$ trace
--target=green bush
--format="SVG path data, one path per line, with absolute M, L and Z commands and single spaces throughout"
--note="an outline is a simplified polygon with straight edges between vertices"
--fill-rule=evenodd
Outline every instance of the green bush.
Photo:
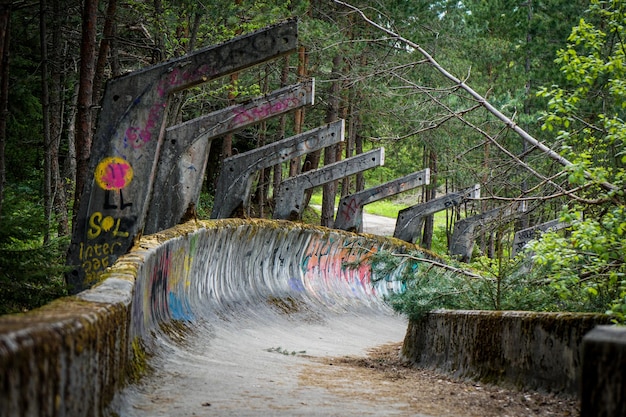
M 47 228 L 42 207 L 36 199 L 37 193 L 27 184 L 7 189 L 2 210 L 0 234 L 0 314 L 4 314 L 25 311 L 38 307 L 66 294 L 64 278 L 65 267 L 65 256 L 69 241 L 68 237 L 53 239 L 49 242 L 43 244 L 43 232 Z
M 497 260 L 484 257 L 480 257 L 470 265 L 459 263 L 449 258 L 443 257 L 436 259 L 422 252 L 414 252 L 407 255 L 396 254 L 386 251 L 381 251 L 372 257 L 372 267 L 379 279 L 390 276 L 393 271 L 401 270 L 402 274 L 396 274 L 393 278 L 402 281 L 403 292 L 391 295 L 388 300 L 395 310 L 405 314 L 412 319 L 418 319 L 426 313 L 438 309 L 477 310 L 569 311 L 601 311 L 599 300 L 593 297 L 586 297 L 584 291 L 577 293 L 578 297 L 563 298 L 545 274 L 544 268 L 537 266 L 528 258 L 522 255 L 514 259 Z

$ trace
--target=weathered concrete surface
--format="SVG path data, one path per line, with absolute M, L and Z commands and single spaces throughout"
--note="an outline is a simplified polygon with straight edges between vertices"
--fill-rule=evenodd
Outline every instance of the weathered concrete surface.
M 202 404 L 210 401 L 212 415 L 393 415 L 394 406 L 342 402 L 328 392 L 299 389 L 297 373 L 307 356 L 362 353 L 369 347 L 402 339 L 407 321 L 391 312 L 381 296 L 395 290 L 393 276 L 377 276 L 367 260 L 379 249 L 406 250 L 405 242 L 283 222 L 229 219 L 185 224 L 142 239 L 130 253 L 120 258 L 113 268 L 104 273 L 104 281 L 92 289 L 24 315 L 0 317 L 0 416 L 102 416 L 106 405 L 128 381 L 128 376 L 154 369 L 143 382 L 118 393 L 107 411 L 121 415 L 194 415 L 207 410 Z
M 583 362 L 581 392 L 581 417 L 609 417 L 626 415 L 626 328 L 613 326 L 598 326 L 583 338 Z
M 313 104 L 314 98 L 314 80 L 282 88 L 240 104 L 231 106 L 168 128 L 158 164 L 162 168 L 157 171 L 154 186 L 154 190 L 170 190 L 168 198 L 155 198 L 151 199 L 143 234 L 152 234 L 179 224 L 189 208 L 195 206 L 199 199 L 209 156 L 212 140 L 220 136 L 286 113 L 300 107 Z
M 398 215 L 393 236 L 399 239 L 412 243 L 416 242 L 422 230 L 425 217 L 446 209 L 452 207 L 457 206 L 471 199 L 476 199 L 480 198 L 480 185 L 476 184 L 475 186 L 455 193 L 450 193 L 424 203 L 405 208 L 398 213 Z
M 66 277 L 73 294 L 89 287 L 97 278 L 99 273 L 109 266 L 132 246 L 136 237 L 142 233 L 151 198 L 163 198 L 161 190 L 154 190 L 153 186 L 157 169 L 170 169 L 158 166 L 163 142 L 168 101 L 171 94 L 293 52 L 297 47 L 297 21 L 291 20 L 228 41 L 223 44 L 197 50 L 190 54 L 109 80 L 104 94 L 96 132 L 93 143 L 85 185 L 76 219 L 67 261 L 73 268 Z
M 344 140 L 345 120 L 339 120 L 303 133 L 275 142 L 253 150 L 224 159 L 217 184 L 213 208 L 211 218 L 227 218 L 232 216 L 236 209 L 247 201 L 249 197 L 254 174 L 259 170 L 288 161 L 292 159 L 337 143 Z
M 423 319 L 410 322 L 403 346 L 403 355 L 420 367 L 437 369 L 461 378 L 468 378 L 523 389 L 529 389 L 573 396 L 579 392 L 583 356 L 581 350 L 583 336 L 597 325 L 610 323 L 610 318 L 604 315 L 594 314 L 475 311 L 457 311 L 441 310 L 429 313 Z
M 108 282 L 84 297 L 70 297 L 57 301 L 27 314 L 0 316 L 0 417 L 22 416 L 98 416 L 110 401 L 125 379 L 132 355 L 128 331 L 130 320 L 129 311 L 133 282 L 117 278 Z M 93 297 L 98 301 L 90 301 Z
M 208 228 L 168 243 L 168 248 L 160 248 L 158 255 L 144 261 L 148 279 L 137 282 L 132 315 L 134 322 L 132 334 L 140 334 L 152 356 L 150 363 L 157 372 L 119 395 L 112 407 L 122 416 L 182 416 L 205 411 L 201 404 L 210 403 L 210 412 L 223 416 L 284 415 L 386 415 L 394 409 L 385 404 L 375 406 L 343 401 L 323 391 L 300 388 L 298 374 L 309 356 L 325 356 L 335 354 L 363 353 L 367 347 L 402 339 L 407 321 L 392 313 L 381 297 L 393 289 L 394 283 L 383 280 L 373 285 L 371 269 L 367 262 L 372 250 L 394 247 L 392 241 L 302 226 L 287 222 L 242 222 L 233 220 L 220 222 L 220 228 Z M 351 262 L 359 262 L 355 270 L 346 265 Z
M 368 204 L 421 186 L 430 184 L 430 169 L 425 169 L 408 175 L 382 184 L 344 197 L 340 200 L 338 209 L 336 215 L 334 227 L 339 229 L 356 232 L 363 232 L 363 207 Z
M 570 225 L 557 219 L 550 221 L 517 231 L 514 236 L 512 252 L 512 256 L 516 256 L 531 240 L 537 239 L 542 233 L 561 230 L 568 227 Z
M 486 377 L 489 381 L 538 388 L 550 383 L 549 390 L 570 392 L 581 360 L 576 345 L 584 332 L 596 323 L 606 322 L 606 317 L 557 314 L 458 312 L 440 321 L 436 312 L 420 331 L 413 322 L 406 333 L 406 320 L 390 311 L 382 296 L 402 289 L 394 279 L 399 270 L 383 275 L 368 262 L 375 252 L 384 249 L 403 252 L 413 247 L 405 242 L 280 221 L 230 219 L 188 223 L 144 238 L 105 273 L 101 285 L 24 315 L 0 316 L 0 416 L 189 416 L 194 415 L 253 416 L 333 415 L 414 416 L 409 403 L 396 403 L 368 395 L 351 398 L 306 383 L 306 371 L 320 364 L 319 357 L 365 354 L 368 348 L 405 339 L 405 356 L 462 377 Z M 609 390 L 615 382 L 606 377 L 601 388 Z M 569 379 L 565 382 L 552 379 L 559 372 Z M 594 357 L 587 364 L 593 369 Z
M 371 168 L 384 165 L 384 148 L 378 148 L 301 174 L 288 178 L 281 183 L 277 191 L 276 202 L 273 217 L 276 219 L 281 219 L 296 220 L 300 219 L 304 209 L 305 191 L 314 187 L 332 182 Z
M 479 230 L 489 227 L 493 230 L 498 227 L 501 227 L 508 222 L 512 221 L 514 217 L 525 211 L 525 203 L 516 203 L 512 204 L 487 211 L 475 216 L 456 221 L 454 224 L 454 230 L 450 240 L 449 251 L 450 255 L 457 257 L 463 262 L 470 262 L 475 240 L 475 233 Z

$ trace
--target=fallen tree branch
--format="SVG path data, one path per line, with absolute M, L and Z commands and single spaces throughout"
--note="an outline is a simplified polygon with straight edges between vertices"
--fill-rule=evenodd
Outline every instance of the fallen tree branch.
M 452 74 L 443 67 L 424 49 L 418 44 L 409 40 L 378 24 L 367 17 L 363 11 L 356 7 L 340 0 L 332 0 L 336 3 L 350 9 L 360 15 L 363 20 L 377 29 L 384 32 L 398 41 L 402 42 L 421 53 L 432 66 L 446 78 L 456 84 L 474 98 L 480 104 L 509 128 L 517 133 L 521 138 L 529 143 L 557 162 L 566 167 L 574 165 L 571 162 L 552 149 L 536 139 L 497 109 L 482 96 L 463 81 Z M 615 191 L 619 189 L 618 187 L 605 181 L 599 183 L 603 188 L 609 191 Z M 590 174 L 586 172 L 586 177 L 591 178 Z
M 416 256 L 406 254 L 394 253 L 393 256 L 401 257 L 421 262 L 425 262 L 446 270 L 457 273 L 474 278 L 480 279 L 484 279 L 484 277 L 469 271 L 458 268 L 427 258 L 416 257 Z

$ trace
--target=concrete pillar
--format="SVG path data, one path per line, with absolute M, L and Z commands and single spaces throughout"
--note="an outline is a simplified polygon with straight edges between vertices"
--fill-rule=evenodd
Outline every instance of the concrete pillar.
M 493 209 L 472 217 L 457 221 L 454 225 L 454 230 L 451 238 L 449 251 L 451 256 L 458 256 L 462 262 L 469 262 L 472 254 L 476 231 L 488 225 L 499 225 L 507 222 L 519 212 L 523 212 L 525 208 L 524 204 L 514 203 L 507 206 Z
M 455 193 L 450 193 L 427 202 L 409 207 L 400 211 L 398 215 L 394 232 L 394 237 L 411 243 L 415 243 L 422 229 L 425 217 L 454 206 L 457 206 L 468 200 L 480 198 L 480 185 L 476 184 L 474 187 Z
M 562 230 L 570 225 L 567 223 L 561 222 L 557 219 L 537 225 L 519 231 L 515 233 L 513 242 L 512 255 L 515 256 L 532 240 L 536 239 L 543 233 L 553 231 Z
M 314 80 L 282 88 L 266 95 L 252 99 L 242 104 L 234 105 L 166 129 L 166 134 L 154 187 L 155 190 L 167 190 L 169 198 L 153 198 L 147 215 L 144 233 L 151 234 L 172 227 L 180 222 L 186 211 L 193 209 L 197 203 L 200 195 L 212 140 L 223 135 L 257 123 L 262 120 L 277 116 L 306 105 L 312 105 L 314 101 Z
M 68 254 L 68 263 L 73 267 L 66 277 L 71 292 L 77 292 L 94 284 L 100 273 L 131 247 L 136 238 L 143 233 L 146 216 L 153 194 L 153 186 L 157 171 L 168 167 L 159 167 L 158 163 L 163 146 L 167 108 L 170 94 L 216 78 L 236 72 L 295 51 L 297 47 L 297 21 L 291 20 L 257 32 L 239 37 L 220 45 L 198 50 L 190 54 L 109 80 L 104 93 L 97 130 L 94 139 L 87 179 L 74 225 L 73 235 Z M 167 198 L 167 190 L 156 190 L 154 198 Z
M 582 378 L 580 395 L 581 399 L 581 417 L 607 417 L 626 416 L 626 328 L 615 326 L 604 325 L 595 327 L 583 339 Z
M 260 170 L 292 159 L 305 154 L 331 145 L 343 141 L 344 135 L 345 123 L 343 119 L 301 134 L 228 158 L 224 159 L 218 181 L 211 218 L 224 218 L 231 217 L 234 211 L 248 199 L 250 191 L 254 173 Z

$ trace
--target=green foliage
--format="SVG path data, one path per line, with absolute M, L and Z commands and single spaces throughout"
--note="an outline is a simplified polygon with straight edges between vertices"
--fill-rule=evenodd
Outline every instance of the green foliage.
M 5 314 L 33 309 L 66 294 L 66 290 L 63 275 L 66 270 L 65 263 L 65 255 L 69 241 L 69 237 L 60 237 L 42 245 L 43 232 L 46 227 L 42 206 L 28 197 L 36 194 L 27 184 L 7 190 L 3 204 L 0 233 L 0 314 Z
M 4 314 L 25 311 L 41 306 L 55 299 L 67 294 L 63 274 L 66 270 L 64 265 L 65 253 L 70 239 L 66 237 L 56 239 L 45 245 L 34 246 L 18 245 L 18 241 L 14 241 L 14 249 L 0 249 L 0 314 Z
M 417 319 L 427 312 L 438 309 L 484 310 L 567 311 L 595 311 L 593 303 L 585 303 L 581 300 L 561 299 L 558 292 L 544 276 L 541 269 L 532 270 L 532 264 L 521 257 L 512 260 L 504 259 L 496 260 L 481 256 L 470 265 L 461 264 L 447 257 L 442 257 L 436 260 L 441 265 L 435 265 L 429 261 L 424 253 L 417 252 L 406 255 L 399 255 L 384 251 L 380 251 L 372 259 L 373 267 L 378 277 L 388 277 L 395 269 L 403 272 L 393 278 L 402 281 L 403 292 L 391 295 L 389 301 L 394 309 L 405 314 L 412 319 Z
M 202 192 L 199 199 L 197 210 L 197 215 L 199 219 L 211 219 L 211 213 L 213 209 L 214 201 L 214 195 L 204 192 Z
M 529 243 L 529 248 L 534 254 L 533 259 L 544 271 L 552 286 L 562 300 L 581 305 L 582 310 L 600 311 L 615 315 L 620 322 L 626 321 L 626 264 L 625 260 L 626 250 L 626 209 L 622 206 L 612 208 L 601 216 L 582 220 L 575 216 L 571 210 L 565 210 L 561 220 L 571 222 L 571 228 L 565 236 L 555 232 L 543 234 L 540 240 Z
M 606 1 L 592 0 L 586 17 L 580 19 L 579 24 L 573 28 L 566 47 L 558 51 L 556 60 L 567 80 L 564 85 L 541 89 L 538 96 L 548 98 L 548 110 L 543 117 L 543 129 L 557 133 L 562 145 L 562 152 L 574 163 L 565 171 L 572 186 L 586 186 L 584 198 L 563 208 L 561 218 L 572 225 L 566 237 L 555 233 L 547 233 L 531 246 L 536 262 L 544 267 L 555 289 L 563 300 L 572 300 L 604 310 L 615 315 L 617 321 L 626 322 L 626 266 L 626 222 L 624 189 L 626 176 L 626 162 L 624 150 L 626 138 L 626 99 L 624 87 L 626 83 L 625 46 L 626 28 L 624 24 L 626 5 L 621 1 Z

